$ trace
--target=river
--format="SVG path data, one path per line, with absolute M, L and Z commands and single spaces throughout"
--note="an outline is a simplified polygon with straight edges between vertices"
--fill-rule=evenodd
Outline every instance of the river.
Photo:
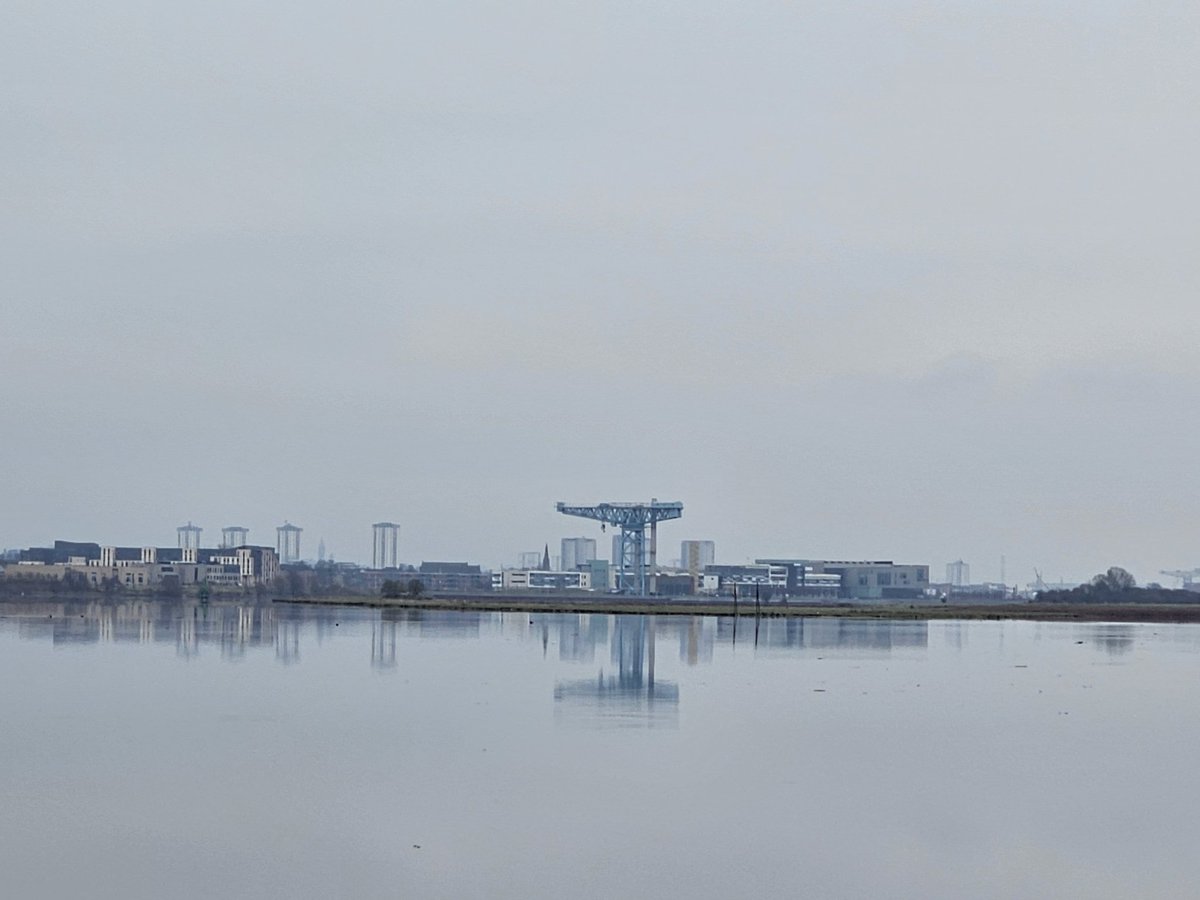
M 384 898 L 740 897 L 882 898 L 1193 897 L 1200 880 L 1200 856 L 1194 851 L 1198 796 L 1200 626 L 1145 624 L 719 618 L 409 611 L 289 606 L 136 602 L 0 605 L 0 870 L 5 897 Z

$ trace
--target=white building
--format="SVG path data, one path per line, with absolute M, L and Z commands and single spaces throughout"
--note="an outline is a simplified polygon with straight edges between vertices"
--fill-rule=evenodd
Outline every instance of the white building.
M 561 569 L 568 572 L 573 571 L 581 566 L 585 566 L 593 560 L 597 559 L 597 544 L 595 539 L 584 537 L 563 538 L 561 542 Z
M 269 547 L 249 546 L 216 549 L 106 546 L 56 541 L 54 548 L 33 548 L 22 552 L 22 561 L 12 574 L 62 579 L 70 574 L 81 576 L 87 583 L 99 586 L 111 581 L 130 588 L 157 588 L 173 580 L 181 585 L 204 584 L 245 587 L 270 584 L 279 574 L 279 560 L 275 550 Z
M 715 545 L 714 541 L 690 540 L 683 540 L 681 544 L 680 567 L 694 577 L 699 576 L 707 567 L 715 564 Z
M 969 564 L 965 563 L 962 559 L 946 564 L 946 583 L 954 587 L 961 587 L 970 583 L 970 569 Z
M 554 590 L 591 590 L 591 572 L 587 569 L 572 571 L 555 571 L 535 569 L 507 569 L 502 572 L 501 583 L 503 590 L 531 591 Z

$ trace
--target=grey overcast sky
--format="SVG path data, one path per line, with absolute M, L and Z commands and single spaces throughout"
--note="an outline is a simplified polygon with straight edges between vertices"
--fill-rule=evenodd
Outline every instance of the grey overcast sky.
M 337 559 L 368 559 L 371 521 L 400 521 L 405 560 L 468 558 L 493 567 L 593 526 L 554 513 L 555 500 L 681 499 L 686 515 L 660 532 L 669 559 L 683 538 L 715 539 L 720 562 L 775 555 L 927 561 L 937 579 L 960 556 L 978 580 L 998 578 L 1003 553 L 1009 581 L 1086 577 L 1116 563 L 1151 581 L 1159 569 L 1200 565 L 1200 312 L 1200 9 L 1194 2 L 526 2 L 6 2 L 0 10 L 0 376 L 3 382 L 0 547 L 66 539 L 173 545 L 175 525 L 193 519 L 214 542 L 222 525 L 241 524 L 267 544 L 284 518 L 303 526 L 306 556 L 322 536 Z

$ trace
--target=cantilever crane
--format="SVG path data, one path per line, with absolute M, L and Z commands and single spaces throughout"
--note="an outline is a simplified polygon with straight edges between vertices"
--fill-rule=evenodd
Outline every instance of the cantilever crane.
M 1196 577 L 1200 575 L 1200 569 L 1194 569 L 1190 570 L 1163 570 L 1159 572 L 1161 574 L 1180 579 L 1181 585 L 1184 589 L 1189 589 L 1193 584 Z
M 660 502 L 654 499 L 648 503 L 603 503 L 593 506 L 573 506 L 560 502 L 556 504 L 556 510 L 564 514 L 600 521 L 602 528 L 608 525 L 619 526 L 621 530 L 620 543 L 621 551 L 619 560 L 613 560 L 618 567 L 618 592 L 625 594 L 644 595 L 657 593 L 657 522 L 680 518 L 684 506 L 679 502 Z M 647 525 L 650 529 L 648 567 L 646 535 Z

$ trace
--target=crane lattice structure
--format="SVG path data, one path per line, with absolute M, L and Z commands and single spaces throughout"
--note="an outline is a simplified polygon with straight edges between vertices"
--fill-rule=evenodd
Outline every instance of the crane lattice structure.
M 618 567 L 617 588 L 619 593 L 643 596 L 657 592 L 657 524 L 661 521 L 681 518 L 683 509 L 682 502 L 660 502 L 653 498 L 649 503 L 603 503 L 593 506 L 575 506 L 560 502 L 556 504 L 557 511 L 564 514 L 599 521 L 603 526 L 612 525 L 620 528 L 620 560 L 614 560 Z M 647 527 L 650 533 L 647 547 Z
M 1196 578 L 1200 575 L 1200 569 L 1194 569 L 1190 570 L 1162 570 L 1159 574 L 1166 575 L 1180 579 L 1181 585 L 1184 589 L 1188 589 L 1192 587 Z

